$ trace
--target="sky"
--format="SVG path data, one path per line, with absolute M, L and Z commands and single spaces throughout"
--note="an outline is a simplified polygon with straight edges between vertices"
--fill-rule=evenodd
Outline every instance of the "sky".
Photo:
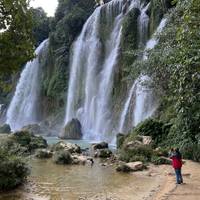
M 35 8 L 40 7 L 42 7 L 49 17 L 50 16 L 54 16 L 55 12 L 58 2 L 58 0 L 31 0 L 30 5 L 31 6 Z

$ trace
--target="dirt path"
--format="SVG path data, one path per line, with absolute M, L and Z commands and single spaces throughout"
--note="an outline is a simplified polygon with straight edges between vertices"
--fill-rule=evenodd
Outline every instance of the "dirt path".
M 182 171 L 183 174 L 184 184 L 178 185 L 175 184 L 175 176 L 173 170 L 170 166 L 161 166 L 161 169 L 163 173 L 164 178 L 162 181 L 161 185 L 158 190 L 152 196 L 149 200 L 200 200 L 200 164 L 189 161 L 186 161 L 186 162 L 183 167 Z

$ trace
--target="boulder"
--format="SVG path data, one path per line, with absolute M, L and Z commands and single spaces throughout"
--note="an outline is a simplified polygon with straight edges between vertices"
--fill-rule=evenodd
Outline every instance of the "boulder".
M 80 164 L 85 165 L 86 164 L 88 159 L 87 158 L 87 157 L 82 155 L 78 156 L 79 155 L 74 155 L 73 157 L 72 155 L 73 163 L 74 164 Z
M 132 171 L 140 171 L 144 169 L 145 169 L 145 167 L 143 163 L 139 161 L 135 162 L 132 162 L 126 163 L 126 167 L 127 165 L 131 170 Z
M 9 125 L 7 124 L 3 124 L 5 125 L 0 126 L 0 133 L 4 133 L 8 134 L 11 133 L 11 129 Z
M 61 164 L 65 165 L 66 164 L 72 164 L 73 160 L 73 159 L 69 151 L 63 150 L 59 150 L 61 151 L 56 151 L 54 155 L 53 156 L 53 161 L 57 164 Z
M 65 150 L 70 152 L 71 153 L 81 153 L 81 149 L 80 146 L 79 146 L 76 144 L 74 144 L 66 142 L 61 141 L 52 146 L 52 150 L 54 151 Z
M 103 158 L 107 158 L 111 157 L 112 153 L 112 151 L 108 149 L 99 149 L 97 152 L 97 157 Z
M 126 172 L 131 172 L 140 171 L 146 168 L 146 167 L 142 162 L 138 161 L 137 162 L 121 163 L 116 169 L 117 171 Z
M 102 149 L 107 149 L 108 147 L 108 143 L 104 142 L 102 142 L 100 143 L 92 144 L 92 148 L 93 150 Z
M 46 149 L 40 149 L 36 152 L 35 157 L 36 157 L 40 159 L 42 159 L 51 158 L 53 155 L 54 154 L 50 151 Z
M 80 121 L 77 119 L 72 119 L 71 121 L 67 123 L 63 130 L 63 131 L 60 136 L 61 139 L 81 139 L 82 137 L 82 129 Z

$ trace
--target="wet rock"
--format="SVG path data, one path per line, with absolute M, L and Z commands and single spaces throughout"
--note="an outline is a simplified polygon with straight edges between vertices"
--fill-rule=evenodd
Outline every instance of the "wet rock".
M 53 162 L 57 164 L 61 164 L 65 165 L 66 164 L 72 164 L 73 160 L 73 159 L 69 151 L 63 150 L 59 150 L 61 151 L 56 151 L 54 155 L 53 156 Z
M 64 128 L 63 132 L 62 133 L 59 137 L 62 139 L 81 139 L 82 137 L 82 129 L 80 121 L 77 119 L 72 119 L 71 121 L 67 123 L 67 124 Z
M 35 156 L 40 159 L 43 159 L 50 158 L 54 155 L 53 154 L 50 150 L 44 149 L 40 149 L 36 152 Z
M 95 150 L 100 149 L 104 149 L 108 148 L 108 143 L 104 142 L 102 142 L 100 143 L 92 144 L 92 149 Z
M 85 165 L 87 162 L 88 158 L 87 157 L 82 155 L 78 156 L 79 155 L 74 155 L 73 157 L 72 155 L 73 163 L 74 164 L 80 164 Z
M 81 153 L 81 149 L 80 146 L 79 146 L 76 144 L 74 144 L 66 142 L 61 141 L 52 146 L 51 150 L 52 148 L 52 152 L 53 151 L 65 150 L 70 152 L 71 153 Z
M 11 129 L 9 125 L 7 124 L 3 124 L 5 125 L 0 126 L 0 133 L 4 133 L 7 134 L 11 133 Z

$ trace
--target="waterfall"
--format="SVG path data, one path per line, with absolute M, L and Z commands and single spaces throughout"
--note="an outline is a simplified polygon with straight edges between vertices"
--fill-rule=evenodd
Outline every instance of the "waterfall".
M 35 53 L 37 57 L 27 63 L 21 74 L 13 97 L 8 109 L 6 116 L 6 123 L 10 125 L 12 130 L 18 130 L 24 126 L 30 124 L 36 123 L 38 119 L 38 103 L 39 99 L 40 87 L 39 74 L 40 72 L 39 63 L 40 65 L 39 56 L 45 47 L 46 48 L 48 44 L 48 40 L 44 40 L 36 50 Z
M 156 108 L 156 102 L 154 98 L 153 92 L 146 84 L 146 83 L 151 81 L 151 80 L 148 76 L 142 75 L 137 79 L 135 80 L 130 90 L 126 101 L 121 115 L 120 117 L 119 128 L 119 132 L 123 132 L 124 130 L 124 125 L 133 94 L 135 93 L 136 98 L 135 99 L 135 104 L 133 112 L 133 115 L 132 126 L 136 126 L 137 124 L 151 116 L 155 112 Z M 166 24 L 167 19 L 162 19 L 159 25 L 152 38 L 148 41 L 146 43 L 145 49 L 142 58 L 143 60 L 147 60 L 148 56 L 147 51 L 152 49 L 158 44 L 159 40 L 157 36 L 162 31 Z M 145 33 L 144 29 L 145 25 L 147 29 L 147 17 L 145 17 L 145 13 L 149 5 L 146 6 L 146 7 L 142 9 L 141 14 L 139 18 L 139 29 L 140 41 L 140 45 L 145 41 L 144 38 L 143 34 Z
M 67 100 L 65 123 L 66 124 L 73 118 L 78 118 L 82 125 L 85 138 L 90 139 L 101 140 L 108 137 L 108 133 L 112 132 L 112 124 L 111 95 L 113 87 L 114 70 L 118 63 L 118 56 L 120 44 L 122 25 L 122 21 L 124 17 L 130 10 L 138 5 L 138 0 L 126 1 L 126 3 L 122 0 L 114 0 L 106 4 L 97 8 L 87 21 L 84 26 L 80 35 L 74 44 L 73 51 L 70 63 L 70 76 Z M 101 39 L 105 27 L 110 30 L 107 31 L 106 40 Z
M 138 32 L 139 44 L 139 48 L 143 48 L 146 42 L 147 42 L 148 32 L 149 18 L 146 12 L 149 7 L 150 3 L 145 6 L 141 5 L 140 12 L 141 12 L 139 17 L 138 18 Z M 129 108 L 131 101 L 133 95 L 136 90 L 136 88 L 138 88 L 139 81 L 137 79 L 133 84 L 130 90 L 126 101 L 124 105 L 124 107 L 121 114 L 119 124 L 119 129 L 118 127 L 119 132 L 123 132 L 124 130 L 124 124 L 126 119 L 127 113 L 128 115 Z M 140 55 L 138 59 L 142 59 L 140 57 Z

